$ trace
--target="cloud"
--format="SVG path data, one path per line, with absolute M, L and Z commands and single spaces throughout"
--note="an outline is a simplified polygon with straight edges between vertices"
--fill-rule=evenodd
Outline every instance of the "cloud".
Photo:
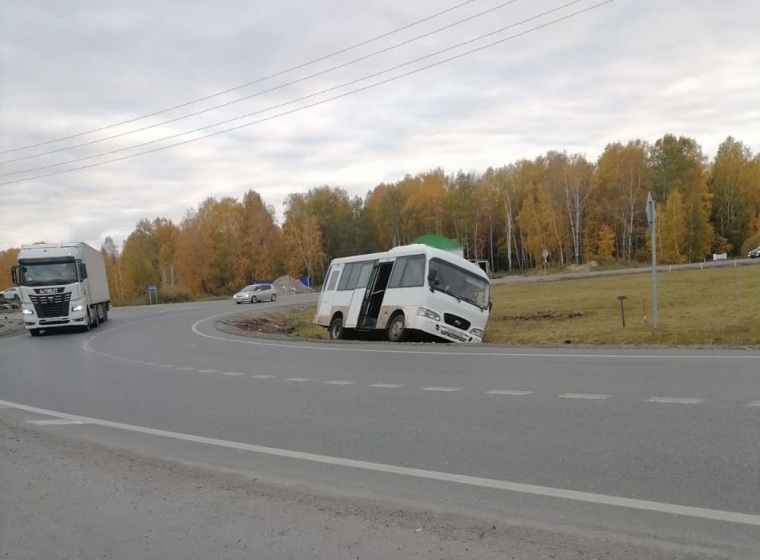
M 375 185 L 432 168 L 482 170 L 557 149 L 597 156 L 609 142 L 640 138 L 651 141 L 668 132 L 693 136 L 710 156 L 728 134 L 744 142 L 756 154 L 760 149 L 760 120 L 756 92 L 760 90 L 760 42 L 753 22 L 760 20 L 760 3 L 738 0 L 729 6 L 708 2 L 642 0 L 635 2 L 618 1 L 567 21 L 365 91 L 193 143 L 74 172 L 0 186 L 0 196 L 6 208 L 0 222 L 0 249 L 33 241 L 84 240 L 98 246 L 107 234 L 120 243 L 141 218 L 165 217 L 176 221 L 208 196 L 239 196 L 253 188 L 269 203 L 280 206 L 287 194 L 324 184 L 343 186 L 352 195 L 363 195 Z M 397 0 L 249 3 L 232 0 L 106 3 L 8 0 L 2 8 L 0 108 L 0 151 L 111 125 L 282 71 L 450 7 Z M 0 165 L 1 174 L 118 150 L 122 152 L 48 170 L 53 171 L 130 155 L 171 143 L 165 140 L 140 148 L 130 147 L 262 110 L 256 115 L 180 137 L 176 141 L 263 119 L 410 71 L 548 21 L 546 17 L 496 36 L 275 110 L 271 107 L 381 71 L 496 30 L 562 4 L 559 0 L 519 1 L 482 17 L 341 69 L 185 120 L 40 158 Z M 479 0 L 446 15 L 308 67 L 182 109 L 69 141 L 0 155 L 0 162 L 123 132 L 283 84 L 376 51 L 503 3 L 499 0 Z M 556 13 L 554 18 L 594 4 L 589 0 Z

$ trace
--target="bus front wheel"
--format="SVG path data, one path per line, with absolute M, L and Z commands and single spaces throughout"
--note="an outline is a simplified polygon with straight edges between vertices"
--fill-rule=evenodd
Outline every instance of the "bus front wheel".
M 401 313 L 396 313 L 391 319 L 387 328 L 387 336 L 389 341 L 394 342 L 402 342 L 406 339 L 405 316 Z

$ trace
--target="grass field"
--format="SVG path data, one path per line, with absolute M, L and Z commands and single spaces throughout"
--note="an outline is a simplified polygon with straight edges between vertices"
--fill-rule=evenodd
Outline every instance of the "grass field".
M 645 274 L 577 279 L 543 283 L 496 286 L 493 291 L 494 306 L 486 333 L 486 341 L 501 343 L 552 344 L 721 345 L 760 345 L 760 268 L 752 266 L 658 273 L 658 328 L 653 330 L 651 318 L 651 275 Z M 619 296 L 625 295 L 626 327 L 622 326 Z M 646 302 L 647 323 L 644 319 L 643 298 Z
M 576 279 L 548 282 L 494 286 L 492 290 L 493 308 L 484 339 L 489 343 L 554 345 L 569 344 L 621 345 L 720 345 L 735 346 L 760 345 L 760 266 L 665 272 L 658 273 L 659 326 L 655 331 L 651 323 L 651 275 L 643 274 Z M 288 325 L 288 334 L 309 338 L 327 338 L 326 330 L 311 324 L 315 307 L 309 306 L 291 311 L 272 314 L 266 318 L 279 325 Z M 626 327 L 622 326 L 619 296 L 625 295 Z M 647 322 L 643 317 L 642 299 L 646 299 Z

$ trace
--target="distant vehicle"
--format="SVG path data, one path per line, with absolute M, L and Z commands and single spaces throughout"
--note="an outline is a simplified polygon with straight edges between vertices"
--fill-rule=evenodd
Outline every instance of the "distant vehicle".
M 232 297 L 236 304 L 245 303 L 257 303 L 263 301 L 276 301 L 277 297 L 276 290 L 272 284 L 264 283 L 247 285 Z
M 110 298 L 103 255 L 97 250 L 82 242 L 26 245 L 21 247 L 18 257 L 18 264 L 12 268 L 12 280 L 19 286 L 22 314 L 25 326 L 32 336 L 38 336 L 42 330 L 72 326 L 76 326 L 86 331 L 107 320 Z
M 20 292 L 18 288 L 10 287 L 12 288 L 8 288 L 2 292 L 0 292 L 0 298 L 11 300 L 20 300 Z
M 419 244 L 393 248 L 386 252 L 334 259 L 331 263 L 320 297 L 314 323 L 328 328 L 331 340 L 345 338 L 355 331 L 385 330 L 388 341 L 403 341 L 410 331 L 422 332 L 447 341 L 477 343 L 482 341 L 491 306 L 489 277 L 480 267 L 453 253 Z
M 750 258 L 756 258 L 760 257 L 760 246 L 759 246 L 749 251 L 748 256 Z

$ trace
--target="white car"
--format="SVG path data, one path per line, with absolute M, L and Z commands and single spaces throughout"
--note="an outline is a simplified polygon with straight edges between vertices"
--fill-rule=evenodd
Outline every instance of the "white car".
M 263 283 L 259 284 L 253 284 L 245 287 L 232 297 L 236 304 L 245 303 L 257 303 L 263 301 L 276 301 L 277 297 L 276 290 L 272 284 Z
M 19 289 L 15 287 L 10 287 L 12 288 L 8 288 L 2 292 L 0 292 L 0 298 L 11 300 L 16 300 L 20 299 L 20 294 Z

